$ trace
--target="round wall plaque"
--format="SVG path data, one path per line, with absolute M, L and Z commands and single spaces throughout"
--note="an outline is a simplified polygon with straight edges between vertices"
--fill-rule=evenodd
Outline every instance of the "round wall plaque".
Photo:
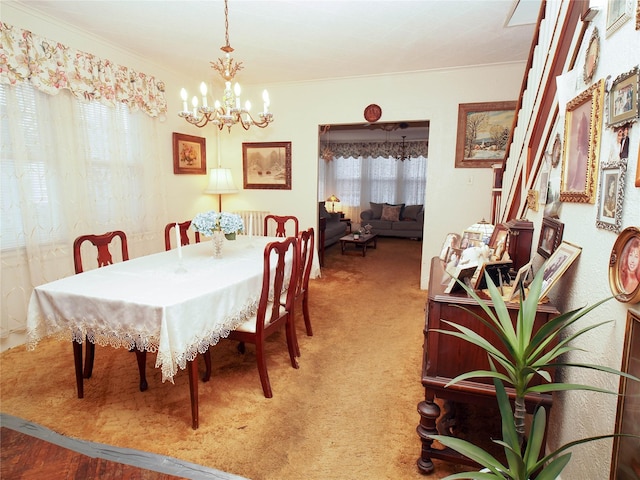
M 377 121 L 381 118 L 382 112 L 381 107 L 375 104 L 370 104 L 365 108 L 364 113 L 364 117 L 366 121 L 372 123 Z

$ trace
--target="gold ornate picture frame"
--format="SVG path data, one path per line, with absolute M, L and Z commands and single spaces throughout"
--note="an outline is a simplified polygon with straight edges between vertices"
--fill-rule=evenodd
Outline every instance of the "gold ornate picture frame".
M 506 146 L 511 134 L 515 117 L 516 101 L 506 101 L 502 102 L 492 102 L 459 104 L 458 117 L 455 168 L 491 168 L 494 163 L 504 162 L 506 154 Z
M 625 228 L 618 236 L 611 251 L 609 262 L 609 283 L 612 293 L 618 301 L 625 303 L 636 303 L 640 301 L 640 228 L 633 226 Z
M 594 203 L 597 189 L 597 181 L 602 125 L 602 120 L 604 89 L 604 81 L 600 80 L 573 99 L 567 105 L 565 120 L 564 145 L 560 189 L 560 201 L 564 202 L 585 203 Z

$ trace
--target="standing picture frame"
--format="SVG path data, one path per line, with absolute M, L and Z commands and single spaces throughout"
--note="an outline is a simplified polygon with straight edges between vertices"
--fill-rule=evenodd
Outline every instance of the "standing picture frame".
M 291 142 L 265 142 L 263 143 L 243 143 L 243 180 L 245 189 L 276 189 L 291 190 Z
M 455 168 L 490 168 L 497 162 L 504 162 L 506 153 L 506 145 L 511 136 L 515 115 L 516 101 L 504 101 L 502 102 L 492 102 L 459 104 L 458 115 Z
M 623 478 L 633 478 L 626 475 L 628 473 L 637 472 L 640 464 L 640 441 L 637 437 L 640 436 L 640 382 L 632 381 L 622 375 L 620 379 L 615 428 L 615 434 L 634 435 L 636 437 L 617 436 L 613 440 L 613 449 L 610 476 L 610 480 L 615 480 Z M 620 371 L 640 378 L 640 311 L 628 310 L 621 366 Z
M 640 301 L 640 228 L 633 226 L 624 229 L 618 236 L 612 248 L 609 261 L 609 283 L 612 293 L 618 301 L 625 303 L 636 303 Z
M 618 75 L 612 83 L 609 93 L 608 110 L 608 127 L 616 128 L 630 122 L 635 122 L 639 116 L 640 106 L 638 92 L 640 81 L 640 71 L 637 66 L 628 72 Z
M 607 3 L 606 30 L 606 36 L 609 37 L 623 25 L 627 21 L 633 16 L 633 0 L 608 0 Z
M 560 194 L 560 201 L 564 202 L 587 203 L 594 203 L 596 194 L 599 154 L 601 137 L 604 85 L 604 81 L 600 80 L 573 99 L 567 105 L 565 120 L 565 137 L 561 175 Z
M 173 142 L 173 158 L 174 174 L 191 174 L 206 175 L 206 138 L 173 132 L 172 138 Z
M 565 241 L 563 241 L 560 245 L 548 259 L 543 266 L 543 280 L 540 298 L 544 298 L 581 253 L 581 247 Z
M 618 234 L 621 231 L 626 169 L 627 163 L 626 159 L 616 159 L 602 164 L 600 174 L 600 184 L 597 203 L 598 207 L 596 222 L 596 227 L 602 229 L 611 231 Z
M 537 253 L 547 259 L 553 254 L 560 244 L 563 234 L 564 224 L 558 220 L 548 217 L 543 217 L 542 222 L 540 235 L 537 249 Z

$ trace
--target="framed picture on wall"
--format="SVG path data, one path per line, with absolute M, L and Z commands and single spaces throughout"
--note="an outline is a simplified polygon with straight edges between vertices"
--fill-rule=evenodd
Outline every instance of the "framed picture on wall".
M 568 103 L 565 118 L 565 136 L 560 191 L 560 201 L 565 202 L 588 203 L 594 203 L 596 194 L 599 154 L 601 137 L 604 85 L 604 81 L 600 80 Z
M 609 263 L 609 282 L 612 293 L 618 301 L 626 303 L 636 303 L 640 301 L 640 228 L 633 226 L 624 229 L 618 236 L 611 251 Z
M 614 437 L 610 479 L 640 478 L 640 441 L 637 437 L 640 436 L 640 382 L 630 380 L 625 377 L 620 377 L 619 391 L 615 429 L 616 434 L 636 435 L 636 437 Z M 640 312 L 628 310 L 626 328 L 622 359 L 621 371 L 625 373 L 640 377 Z
M 616 159 L 616 160 L 602 164 L 600 174 L 600 183 L 597 206 L 598 205 L 596 224 L 597 228 L 608 230 L 619 233 L 621 229 L 625 179 L 626 169 L 626 159 Z
M 503 102 L 494 102 L 459 104 L 455 166 L 457 168 L 475 167 L 490 168 L 497 162 L 504 162 L 506 153 L 506 146 L 511 134 L 515 115 L 516 101 L 505 101 Z
M 606 34 L 607 38 L 616 31 L 628 20 L 634 15 L 634 0 L 607 0 Z
M 280 189 L 291 190 L 291 142 L 269 142 L 267 143 L 243 143 L 243 180 L 245 189 Z
M 206 175 L 206 138 L 194 136 L 173 132 L 173 154 L 174 174 L 193 174 Z
M 630 122 L 637 120 L 639 113 L 639 104 L 638 91 L 640 80 L 640 75 L 638 67 L 634 67 L 631 71 L 619 75 L 613 82 L 609 94 L 608 108 L 609 112 L 608 123 L 608 127 L 618 127 Z

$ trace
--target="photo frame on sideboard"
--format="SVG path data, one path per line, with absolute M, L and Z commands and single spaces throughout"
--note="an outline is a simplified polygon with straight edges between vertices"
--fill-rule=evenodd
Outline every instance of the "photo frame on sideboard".
M 543 265 L 543 280 L 540 298 L 544 298 L 581 253 L 582 248 L 569 242 L 563 241 L 560 245 Z
M 562 239 L 564 224 L 556 219 L 548 217 L 543 217 L 537 251 L 538 254 L 545 258 L 549 258 L 559 246 Z

